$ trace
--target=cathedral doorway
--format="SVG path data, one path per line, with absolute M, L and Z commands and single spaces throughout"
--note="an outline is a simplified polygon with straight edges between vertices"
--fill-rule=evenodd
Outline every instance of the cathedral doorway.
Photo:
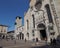
M 38 24 L 37 29 L 38 27 L 39 35 L 41 40 L 47 40 L 46 29 L 44 24 Z

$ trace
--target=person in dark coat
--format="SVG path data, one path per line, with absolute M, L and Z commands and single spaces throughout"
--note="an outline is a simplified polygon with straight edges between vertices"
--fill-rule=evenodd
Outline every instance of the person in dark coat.
M 53 45 L 56 45 L 56 39 L 54 37 L 53 41 Z
M 38 42 L 38 38 L 36 38 L 36 42 Z
M 51 44 L 50 42 L 51 46 L 53 42 L 52 39 L 52 37 L 50 40 Z

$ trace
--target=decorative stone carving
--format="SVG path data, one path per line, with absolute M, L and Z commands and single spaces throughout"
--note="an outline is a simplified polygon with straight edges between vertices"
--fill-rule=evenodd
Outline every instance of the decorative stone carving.
M 35 8 L 39 11 L 42 5 L 42 0 L 36 0 Z

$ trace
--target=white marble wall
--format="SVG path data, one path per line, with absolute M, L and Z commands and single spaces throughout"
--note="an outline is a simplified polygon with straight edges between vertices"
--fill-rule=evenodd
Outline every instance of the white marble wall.
M 52 11 L 50 0 L 44 0 L 42 1 L 42 6 L 41 6 L 40 11 L 38 11 L 35 9 L 35 6 L 34 6 L 36 2 L 36 0 L 31 0 L 29 7 L 30 6 L 27 12 L 25 13 L 25 15 L 24 15 L 24 25 L 22 30 L 22 24 L 21 23 L 22 23 L 22 20 L 21 19 L 18 19 L 16 21 L 17 22 L 17 25 L 15 25 L 15 34 L 18 34 L 20 31 L 24 33 L 24 39 L 31 40 L 32 42 L 33 38 L 35 38 L 35 39 L 38 38 L 39 40 L 41 40 L 39 31 L 37 30 L 37 25 L 43 23 L 45 26 L 46 27 L 47 41 L 50 42 L 51 35 L 50 34 L 49 26 L 51 25 L 49 24 L 48 15 L 47 14 L 45 6 L 46 4 L 49 4 L 50 7 L 51 13 L 52 14 L 52 18 L 53 18 L 53 23 L 55 23 L 53 24 L 53 30 L 51 30 L 55 32 L 55 35 L 54 36 L 56 39 L 60 32 L 60 31 L 58 31 L 58 27 L 60 27 L 60 24 L 59 25 L 57 28 L 57 22 L 56 23 L 55 16 L 54 16 L 54 13 Z M 60 20 L 59 14 L 60 15 L 60 11 L 59 10 L 60 8 L 59 7 L 60 4 L 58 4 L 59 2 L 58 2 L 55 0 L 53 1 L 53 4 L 54 4 L 56 12 L 59 19 L 58 20 Z M 32 15 L 34 14 L 34 18 L 35 18 L 35 28 L 33 28 L 33 18 L 32 18 Z M 27 29 L 27 19 L 29 21 L 29 29 Z M 33 36 L 32 30 L 34 30 L 34 34 L 35 36 Z M 29 33 L 29 37 L 28 37 L 27 33 Z M 33 8 L 31 9 L 31 7 Z M 58 23 L 60 23 L 60 21 Z M 59 0 L 58 0 L 59 1 Z M 37 12 L 36 12 L 37 11 Z M 17 29 L 18 28 L 18 29 Z M 60 28 L 59 28 L 60 29 Z
M 33 40 L 31 39 L 38 37 L 39 39 L 40 40 L 41 40 L 38 34 L 39 34 L 37 30 L 36 30 L 35 31 L 35 36 L 33 38 L 32 34 L 32 30 L 34 29 L 33 27 L 33 23 L 32 14 L 34 14 L 35 20 L 35 29 L 36 29 L 37 29 L 37 25 L 40 23 L 43 23 L 46 27 L 46 32 L 48 40 L 49 42 L 50 40 L 50 32 L 48 28 L 50 24 L 49 23 L 47 13 L 45 7 L 46 4 L 49 4 L 50 6 L 50 0 L 44 0 L 42 3 L 42 4 L 41 8 L 39 12 L 35 12 L 36 10 L 34 4 L 35 6 L 36 0 L 32 0 L 30 3 L 30 7 L 32 6 L 33 6 L 33 10 L 31 10 L 31 8 L 29 8 L 26 14 L 25 13 L 24 22 L 24 33 L 25 31 L 24 35 L 25 33 L 25 38 L 28 39 L 27 35 L 26 35 L 28 31 L 29 33 L 29 40 Z M 56 35 L 54 36 L 57 37 L 58 33 L 58 28 L 57 30 L 56 22 L 55 22 L 53 14 L 52 15 L 52 16 L 54 24 L 54 31 Z M 29 30 L 27 30 L 27 25 L 26 21 L 28 18 L 29 22 Z M 45 24 L 42 20 L 44 19 L 45 20 Z M 52 14 L 52 9 L 51 12 Z M 42 17 L 44 16 L 45 18 Z M 51 7 L 50 8 L 51 10 Z M 44 15 L 43 14 L 44 12 Z

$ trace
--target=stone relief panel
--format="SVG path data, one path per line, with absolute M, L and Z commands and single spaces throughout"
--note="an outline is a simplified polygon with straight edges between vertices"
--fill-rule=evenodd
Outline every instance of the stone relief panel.
M 39 12 L 35 12 L 35 22 L 36 24 L 42 22 L 43 22 L 44 16 L 43 11 L 37 11 Z

